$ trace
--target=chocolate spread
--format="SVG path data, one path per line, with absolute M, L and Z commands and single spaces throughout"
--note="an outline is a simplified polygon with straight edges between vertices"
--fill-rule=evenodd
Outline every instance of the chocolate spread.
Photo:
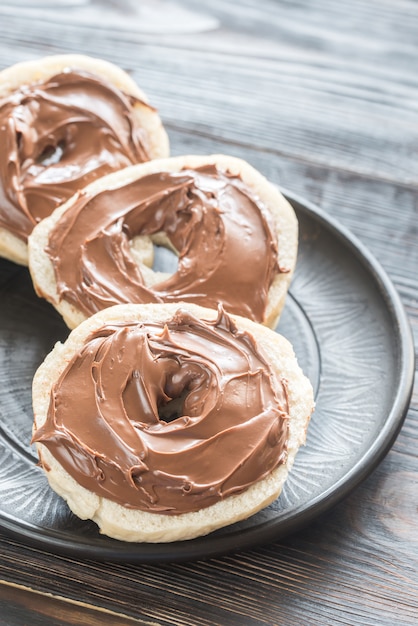
M 252 336 L 248 332 L 238 330 L 230 318 L 221 309 L 215 322 L 202 321 L 180 308 L 164 325 L 153 322 L 110 324 L 93 333 L 67 366 L 52 389 L 46 423 L 34 433 L 34 440 L 47 446 L 55 458 L 83 487 L 127 507 L 156 513 L 175 514 L 193 511 L 209 506 L 226 497 L 241 492 L 286 461 L 288 434 L 288 407 L 286 383 L 277 379 Z
M 257 321 L 263 321 L 270 286 L 279 269 L 277 243 L 269 212 L 240 177 L 221 172 L 213 164 L 195 169 L 150 174 L 127 184 L 91 195 L 84 191 L 51 231 L 47 252 L 53 264 L 59 297 L 65 299 L 88 316 L 115 303 L 190 302 L 216 309 L 219 302 L 229 311 Z M 179 255 L 177 271 L 167 279 L 150 286 L 146 285 L 140 269 L 130 255 L 129 240 L 138 235 L 152 235 L 163 231 Z
M 80 70 L 68 69 L 44 82 L 23 86 L 10 95 L 0 100 L 0 225 L 25 242 L 36 223 L 51 213 L 55 207 L 94 179 L 131 164 L 149 160 L 146 134 L 133 116 L 133 106 L 138 99 L 125 94 L 105 80 Z

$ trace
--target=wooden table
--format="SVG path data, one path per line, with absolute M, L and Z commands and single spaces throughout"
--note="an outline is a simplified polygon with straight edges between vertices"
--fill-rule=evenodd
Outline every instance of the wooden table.
M 170 137 L 172 154 L 225 152 L 245 158 L 275 182 L 311 200 L 355 233 L 380 261 L 392 279 L 409 314 L 413 332 L 418 333 L 418 77 L 418 4 L 412 0 L 354 0 L 345 4 L 328 0 L 274 0 L 155 1 L 57 0 L 46 1 L 2 0 L 0 7 L 0 67 L 46 54 L 76 52 L 99 56 L 121 65 L 139 82 L 159 110 Z M 155 565 L 99 563 L 50 554 L 0 533 L 0 624 L 14 625 L 111 624 L 308 624 L 410 625 L 418 624 L 418 396 L 414 395 L 404 426 L 391 451 L 369 478 L 341 503 L 306 528 L 279 542 L 201 562 Z

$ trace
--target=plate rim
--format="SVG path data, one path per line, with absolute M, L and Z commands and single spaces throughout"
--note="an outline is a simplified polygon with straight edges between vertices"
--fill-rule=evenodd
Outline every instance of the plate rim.
M 288 535 L 301 529 L 342 500 L 372 473 L 391 448 L 406 418 L 413 390 L 415 370 L 415 354 L 414 341 L 409 319 L 397 290 L 382 265 L 367 247 L 346 227 L 315 204 L 290 190 L 279 186 L 281 192 L 296 209 L 318 222 L 347 246 L 373 280 L 385 304 L 396 332 L 396 342 L 400 367 L 398 374 L 398 385 L 394 399 L 381 429 L 373 442 L 343 476 L 309 502 L 302 504 L 288 511 L 283 510 L 279 521 L 275 519 L 262 522 L 258 527 L 243 528 L 239 535 L 210 535 L 187 541 L 157 544 L 132 544 L 104 538 L 110 546 L 92 545 L 88 536 L 78 536 L 76 541 L 72 542 L 58 530 L 44 528 L 41 533 L 36 525 L 8 518 L 0 510 L 0 528 L 9 535 L 30 545 L 50 553 L 99 561 L 142 563 L 162 563 L 191 561 L 216 557 L 281 539 Z M 134 548 L 140 545 L 140 550 Z

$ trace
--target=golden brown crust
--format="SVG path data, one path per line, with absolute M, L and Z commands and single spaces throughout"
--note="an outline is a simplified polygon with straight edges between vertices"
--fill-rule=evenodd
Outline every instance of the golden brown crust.
M 28 266 L 28 248 L 26 243 L 4 228 L 0 227 L 0 256 L 14 262 L 24 266 Z

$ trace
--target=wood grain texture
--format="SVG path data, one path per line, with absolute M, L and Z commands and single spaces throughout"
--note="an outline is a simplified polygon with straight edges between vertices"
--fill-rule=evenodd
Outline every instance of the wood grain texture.
M 109 59 L 131 73 L 158 107 L 171 139 L 172 154 L 224 152 L 247 159 L 273 181 L 312 200 L 352 230 L 378 258 L 395 283 L 409 315 L 414 335 L 418 341 L 418 74 L 418 3 L 411 0 L 354 0 L 348 4 L 326 0 L 258 0 L 195 2 L 188 0 L 137 3 L 127 1 L 56 2 L 23 7 L 23 2 L 0 3 L 0 66 L 50 53 L 81 52 Z M 415 625 L 418 620 L 418 392 L 415 388 L 406 422 L 390 453 L 368 480 L 343 502 L 304 530 L 281 542 L 203 562 L 147 566 L 80 561 L 47 554 L 0 533 L 0 579 L 132 617 L 140 623 L 192 625 L 214 624 L 233 625 Z M 11 588 L 0 587 L 0 615 L 15 609 L 15 624 L 53 619 L 51 610 L 12 593 Z M 78 623 L 72 613 L 69 604 L 60 616 L 64 624 Z
M 99 609 L 95 606 L 89 606 L 82 602 L 74 601 L 58 597 L 53 597 L 49 594 L 40 594 L 24 587 L 10 584 L 0 581 L 0 597 L 1 607 L 0 624 L 6 626 L 20 626 L 24 623 L 29 623 L 33 626 L 73 626 L 77 625 L 90 626 L 130 626 L 137 624 L 150 625 L 150 622 L 136 620 L 114 612 Z

